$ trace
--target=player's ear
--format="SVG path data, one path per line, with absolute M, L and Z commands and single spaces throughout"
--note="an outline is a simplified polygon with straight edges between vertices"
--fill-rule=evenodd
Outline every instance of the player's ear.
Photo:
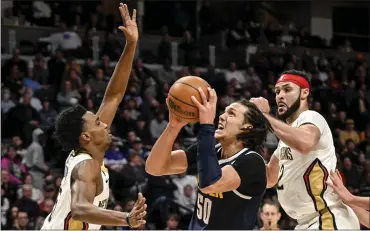
M 301 100 L 306 100 L 308 98 L 309 94 L 309 89 L 308 88 L 304 88 L 303 90 L 302 88 L 301 95 Z
M 281 213 L 279 211 L 277 215 L 278 217 L 278 221 L 279 221 L 281 217 Z
M 242 130 L 247 130 L 247 131 L 253 128 L 253 126 L 251 124 L 247 123 L 242 126 Z
M 91 137 L 89 133 L 87 132 L 83 132 L 81 135 L 81 139 L 86 142 L 90 142 L 91 141 Z

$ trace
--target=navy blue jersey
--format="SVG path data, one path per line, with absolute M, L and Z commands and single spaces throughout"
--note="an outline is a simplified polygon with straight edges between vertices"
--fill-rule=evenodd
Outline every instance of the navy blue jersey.
M 196 204 L 189 227 L 190 230 L 217 230 L 221 229 L 228 230 L 252 230 L 255 226 L 258 211 L 263 195 L 265 191 L 267 182 L 266 177 L 266 168 L 263 158 L 257 153 L 246 148 L 227 159 L 219 159 L 220 166 L 230 165 L 234 167 L 241 179 L 241 184 L 236 190 L 220 193 L 204 194 L 198 189 L 197 199 Z M 185 151 L 187 155 L 188 165 L 188 169 L 196 166 L 197 144 L 194 144 Z M 218 157 L 220 157 L 221 147 L 219 144 L 215 146 Z

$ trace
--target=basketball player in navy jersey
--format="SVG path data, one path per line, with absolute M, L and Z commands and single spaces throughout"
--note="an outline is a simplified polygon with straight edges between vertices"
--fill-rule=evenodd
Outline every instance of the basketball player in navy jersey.
M 192 97 L 193 102 L 197 105 L 199 112 L 200 129 L 197 143 L 184 150 L 171 151 L 174 142 L 181 129 L 186 123 L 170 113 L 168 126 L 156 142 L 146 162 L 146 170 L 149 174 L 157 176 L 183 173 L 195 165 L 198 175 L 198 188 L 197 203 L 188 229 L 195 230 L 205 229 L 212 230 L 218 229 L 239 230 L 253 229 L 261 200 L 266 188 L 266 172 L 263 158 L 256 151 L 260 150 L 268 132 L 271 128 L 268 122 L 255 105 L 245 100 L 233 103 L 226 107 L 225 112 L 219 116 L 219 121 L 217 129 L 215 129 L 214 122 L 216 111 L 217 98 L 215 90 L 209 89 L 210 97 L 208 101 L 203 91 L 199 89 L 202 99 L 202 103 Z

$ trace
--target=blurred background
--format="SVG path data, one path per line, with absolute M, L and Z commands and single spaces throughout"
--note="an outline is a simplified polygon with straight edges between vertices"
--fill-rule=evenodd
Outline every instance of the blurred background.
M 130 10 L 137 8 L 140 39 L 127 91 L 112 126 L 114 141 L 106 154 L 105 161 L 111 176 L 111 195 L 108 208 L 120 211 L 130 211 L 138 191 L 143 192 L 148 201 L 148 224 L 139 229 L 187 229 L 195 203 L 197 186 L 196 176 L 186 174 L 162 177 L 154 177 L 145 173 L 144 164 L 153 144 L 167 125 L 168 112 L 164 101 L 172 83 L 182 76 L 193 75 L 202 77 L 217 90 L 219 111 L 223 111 L 225 106 L 239 99 L 262 96 L 266 98 L 275 106 L 274 85 L 280 73 L 288 69 L 304 70 L 310 74 L 312 89 L 310 108 L 324 115 L 332 130 L 338 159 L 338 167 L 349 190 L 356 195 L 370 196 L 370 98 L 369 83 L 370 10 L 368 2 L 317 0 L 300 2 L 275 1 L 237 2 L 200 0 L 196 1 L 163 1 L 131 0 L 122 2 L 128 4 Z M 66 107 L 79 103 L 94 113 L 100 104 L 107 84 L 125 44 L 124 34 L 116 30 L 122 21 L 118 12 L 119 0 L 85 1 L 24 1 L 8 0 L 1 2 L 1 85 L 1 193 L 1 229 L 40 229 L 44 218 L 52 211 L 63 174 L 64 162 L 68 154 L 62 151 L 52 136 L 54 122 L 57 114 Z M 184 148 L 196 140 L 197 128 L 197 124 L 184 127 L 174 146 L 174 150 Z M 269 134 L 262 154 L 267 163 L 279 140 L 273 134 Z M 296 223 L 281 210 L 282 217 L 274 216 L 281 229 L 293 229 Z M 277 202 L 275 189 L 268 189 L 263 203 Z M 256 223 L 256 229 L 262 227 L 265 220 L 261 203 L 261 218 Z M 126 227 L 102 227 L 106 229 L 129 229 Z

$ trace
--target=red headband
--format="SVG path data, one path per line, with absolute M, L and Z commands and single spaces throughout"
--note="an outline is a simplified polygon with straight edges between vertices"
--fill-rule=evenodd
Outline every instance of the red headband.
M 302 88 L 310 88 L 309 82 L 304 78 L 300 76 L 291 74 L 282 74 L 278 80 L 277 80 L 276 84 L 277 84 L 281 82 L 291 82 L 297 85 Z

